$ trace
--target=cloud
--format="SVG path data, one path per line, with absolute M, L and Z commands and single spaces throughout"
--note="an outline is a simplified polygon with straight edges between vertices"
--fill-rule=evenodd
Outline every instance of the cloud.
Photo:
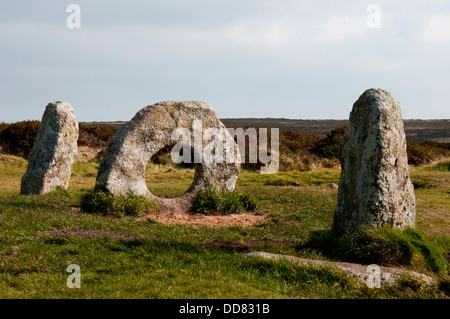
M 226 33 L 227 37 L 233 42 L 239 45 L 255 45 L 273 48 L 278 48 L 294 43 L 293 33 L 294 35 L 293 29 L 286 20 L 281 19 L 269 22 L 256 21 L 236 23 L 230 27 Z
M 397 72 L 410 68 L 408 61 L 403 60 L 399 59 L 379 56 L 371 55 L 363 55 L 355 58 L 353 62 L 355 69 L 361 72 L 368 74 L 383 74 Z
M 445 44 L 450 44 L 450 15 L 436 14 L 431 17 L 427 26 L 423 33 L 423 40 L 428 43 Z
M 80 118 L 104 120 L 109 116 L 111 120 L 126 119 L 134 114 L 123 105 L 141 106 L 146 103 L 170 99 L 201 99 L 209 102 L 222 116 L 248 116 L 303 117 L 312 118 L 320 116 L 346 117 L 349 110 L 338 107 L 353 102 L 352 96 L 369 87 L 382 87 L 411 96 L 409 105 L 412 115 L 417 117 L 448 113 L 446 91 L 450 78 L 450 58 L 445 50 L 437 50 L 435 44 L 448 45 L 450 41 L 450 6 L 447 0 L 379 0 L 383 22 L 380 29 L 368 29 L 366 22 L 368 15 L 367 6 L 375 1 L 239 0 L 216 1 L 198 0 L 166 0 L 117 2 L 77 0 L 82 12 L 80 29 L 68 29 L 66 25 L 66 4 L 56 0 L 45 0 L 46 5 L 25 0 L 18 2 L 0 1 L 0 49 L 2 53 L 0 83 L 3 89 L 0 101 L 8 120 L 21 119 L 14 108 L 6 110 L 6 105 L 19 105 L 23 108 L 62 98 L 77 104 Z M 429 98 L 430 91 L 437 102 L 424 108 L 422 102 Z M 111 107 L 116 107 L 119 113 L 107 111 Z M 90 105 L 97 105 L 96 115 Z
M 344 16 L 346 17 L 335 17 L 331 19 L 324 24 L 321 29 L 321 33 L 319 37 L 322 41 L 335 43 L 340 42 L 346 39 L 358 36 L 363 34 L 367 28 L 366 24 L 364 19 L 360 19 L 352 17 Z

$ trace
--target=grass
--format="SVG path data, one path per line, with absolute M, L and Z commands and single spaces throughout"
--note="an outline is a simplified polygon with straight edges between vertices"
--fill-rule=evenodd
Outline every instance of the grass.
M 288 172 L 279 172 L 273 175 L 269 174 L 260 174 L 249 171 L 242 171 L 236 184 L 239 186 L 298 186 L 302 187 L 321 186 L 325 186 L 331 183 L 339 184 L 340 174 L 340 169 L 332 168 L 327 169 L 323 169 L 315 171 L 308 171 L 298 172 L 294 171 Z
M 242 262 L 242 268 L 256 274 L 260 280 L 269 283 L 274 286 L 279 287 L 292 298 L 297 298 L 307 296 L 311 298 L 352 298 L 352 290 L 359 290 L 357 279 L 348 276 L 341 271 L 328 267 L 316 267 L 300 266 L 291 262 L 283 260 L 277 261 L 265 260 L 259 257 L 258 259 L 249 261 L 246 260 Z M 283 284 L 285 287 L 281 288 Z
M 448 273 L 447 264 L 443 256 L 442 248 L 435 242 L 425 237 L 422 233 L 415 229 L 409 228 L 404 231 L 385 227 L 377 229 L 371 228 L 366 229 L 350 234 L 337 235 L 330 231 L 320 231 L 313 234 L 308 243 L 313 247 L 320 250 L 330 257 L 345 261 L 366 264 L 370 264 L 404 266 L 412 266 L 423 271 L 429 271 L 444 277 Z
M 197 213 L 208 215 L 212 213 L 241 213 L 247 211 L 254 211 L 257 207 L 256 201 L 252 195 L 248 193 L 244 193 L 236 191 L 220 191 L 212 186 L 207 189 L 198 192 L 193 201 L 192 210 Z
M 258 205 L 254 212 L 268 216 L 267 222 L 249 229 L 238 226 L 218 228 L 201 227 L 196 228 L 179 225 L 168 226 L 152 221 L 139 221 L 133 216 L 124 214 L 119 218 L 73 210 L 73 206 L 80 207 L 83 199 L 95 185 L 95 174 L 98 163 L 94 161 L 75 165 L 69 189 L 52 192 L 42 196 L 20 195 L 20 179 L 26 169 L 26 161 L 17 157 L 1 156 L 0 162 L 0 298 L 442 298 L 448 295 L 448 281 L 442 279 L 438 286 L 427 286 L 406 277 L 399 287 L 372 289 L 357 284 L 354 279 L 332 269 L 303 267 L 284 261 L 251 260 L 240 258 L 240 252 L 202 246 L 201 244 L 218 241 L 261 239 L 281 241 L 286 240 L 297 242 L 300 247 L 264 247 L 264 251 L 316 259 L 344 260 L 348 258 L 334 255 L 319 247 L 306 245 L 316 233 L 325 234 L 331 228 L 337 191 L 328 187 L 328 183 L 338 183 L 340 171 L 336 168 L 310 172 L 283 172 L 273 175 L 264 175 L 248 171 L 242 172 L 237 183 L 237 191 L 253 196 Z M 416 189 L 417 223 L 419 237 L 415 238 L 415 233 L 399 235 L 411 246 L 406 246 L 413 252 L 412 263 L 404 263 L 403 267 L 433 274 L 433 269 L 426 256 L 430 247 L 429 261 L 439 252 L 447 256 L 450 250 L 449 227 L 448 172 L 428 169 L 412 169 L 412 181 L 425 183 L 429 186 Z M 169 197 L 181 195 L 192 182 L 194 170 L 174 168 L 162 165 L 148 165 L 147 184 L 150 190 L 159 196 Z M 74 228 L 93 230 L 99 229 L 128 232 L 139 238 L 131 240 L 115 239 L 104 237 L 90 239 L 74 237 L 64 238 L 43 237 L 35 240 L 33 234 L 48 230 Z M 66 285 L 68 264 L 78 264 L 81 268 L 81 289 L 69 289 Z M 282 186 L 270 185 L 270 181 L 277 178 L 295 182 L 299 185 Z M 368 238 L 348 240 L 348 247 L 358 247 L 355 243 Z M 149 235 L 158 236 L 154 240 Z
M 416 227 L 424 230 L 427 235 L 441 235 L 450 233 L 449 219 L 450 205 L 450 201 L 448 200 L 450 192 L 449 173 L 432 170 L 428 170 L 427 167 L 422 167 L 411 170 L 411 180 L 415 186 L 416 206 Z
M 81 209 L 86 212 L 93 213 L 116 213 L 123 217 L 126 215 L 135 216 L 141 213 L 153 210 L 157 210 L 156 204 L 148 200 L 143 196 L 135 195 L 130 192 L 126 194 L 118 195 L 114 195 L 110 193 L 100 184 L 96 184 L 95 188 L 83 194 L 81 201 Z
M 434 165 L 425 167 L 425 170 L 428 171 L 448 172 L 450 171 L 450 160 L 446 160 L 448 161 L 443 161 Z

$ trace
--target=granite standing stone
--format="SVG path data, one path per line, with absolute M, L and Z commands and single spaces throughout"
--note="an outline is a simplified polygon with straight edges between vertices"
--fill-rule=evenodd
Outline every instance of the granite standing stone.
M 377 227 L 386 226 L 403 229 L 409 226 L 414 227 L 415 221 L 415 198 L 413 185 L 410 180 L 404 129 L 399 101 L 390 93 L 381 89 L 369 89 L 364 92 L 354 104 L 350 116 L 350 127 L 342 142 L 341 163 L 342 169 L 334 218 L 334 230 L 338 232 L 348 231 L 352 232 L 366 225 Z
M 36 140 L 32 149 L 28 157 L 28 168 L 21 181 L 21 194 L 25 195 L 30 194 L 40 195 L 54 190 L 59 187 L 67 188 L 69 183 L 73 165 L 77 155 L 77 143 L 79 131 L 78 123 L 73 108 L 68 102 L 62 101 L 53 102 L 48 104 L 43 115 Z
M 198 191 L 212 185 L 218 189 L 233 190 L 239 173 L 240 166 L 238 146 L 210 106 L 203 102 L 197 101 L 167 101 L 150 105 L 142 109 L 128 122 L 119 128 L 108 144 L 97 175 L 97 183 L 102 184 L 112 194 L 125 194 L 129 192 L 146 197 L 157 204 L 161 212 L 187 212 L 190 208 L 192 199 Z M 194 180 L 189 188 L 182 196 L 175 198 L 161 198 L 152 194 L 146 186 L 145 169 L 152 156 L 162 149 L 176 145 L 180 141 L 173 136 L 173 131 L 178 128 L 192 131 L 192 138 L 198 141 L 202 148 L 206 148 L 210 141 L 203 136 L 206 130 L 210 128 L 222 129 L 227 138 L 227 143 L 223 150 L 224 159 L 229 153 L 233 156 L 233 161 L 215 162 L 208 163 L 204 160 L 195 164 L 195 173 Z M 195 134 L 194 121 L 202 121 L 199 130 Z M 191 146 L 196 145 L 194 140 Z M 193 163 L 196 158 L 192 158 Z

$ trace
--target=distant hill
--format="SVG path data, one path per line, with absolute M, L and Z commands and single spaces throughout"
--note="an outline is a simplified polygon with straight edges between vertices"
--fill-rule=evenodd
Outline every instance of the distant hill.
M 324 135 L 328 134 L 332 129 L 342 125 L 348 124 L 349 120 L 306 120 L 278 118 L 225 118 L 220 120 L 228 127 L 254 127 L 277 128 L 281 130 L 290 130 L 298 132 L 314 133 Z M 445 143 L 450 143 L 450 119 L 434 120 L 420 120 L 410 119 L 404 121 L 405 130 L 407 141 L 411 143 L 418 143 L 426 141 L 431 141 Z M 90 125 L 103 125 L 120 126 L 126 122 L 117 121 L 115 122 L 84 122 L 79 124 Z
M 256 127 L 277 128 L 281 130 L 292 130 L 298 132 L 303 132 L 321 134 L 325 135 L 334 128 L 343 125 L 348 124 L 349 120 L 301 120 L 277 118 L 266 118 L 262 119 L 254 118 L 226 118 L 220 120 L 227 126 L 252 126 Z M 450 142 L 450 120 L 446 119 L 440 120 L 417 120 L 412 119 L 404 121 L 405 132 L 408 142 L 415 143 L 427 141 L 432 141 L 444 143 Z

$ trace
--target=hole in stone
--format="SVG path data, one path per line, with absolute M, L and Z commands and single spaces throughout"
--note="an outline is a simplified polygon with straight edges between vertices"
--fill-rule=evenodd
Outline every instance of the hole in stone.
M 153 155 L 147 165 L 145 177 L 147 187 L 153 195 L 163 198 L 172 198 L 181 196 L 186 192 L 193 182 L 195 171 L 195 164 L 183 163 L 176 164 L 172 159 L 171 152 L 174 145 L 169 145 L 164 147 Z M 191 157 L 193 160 L 193 155 L 191 152 Z M 182 156 L 181 151 L 179 156 Z

